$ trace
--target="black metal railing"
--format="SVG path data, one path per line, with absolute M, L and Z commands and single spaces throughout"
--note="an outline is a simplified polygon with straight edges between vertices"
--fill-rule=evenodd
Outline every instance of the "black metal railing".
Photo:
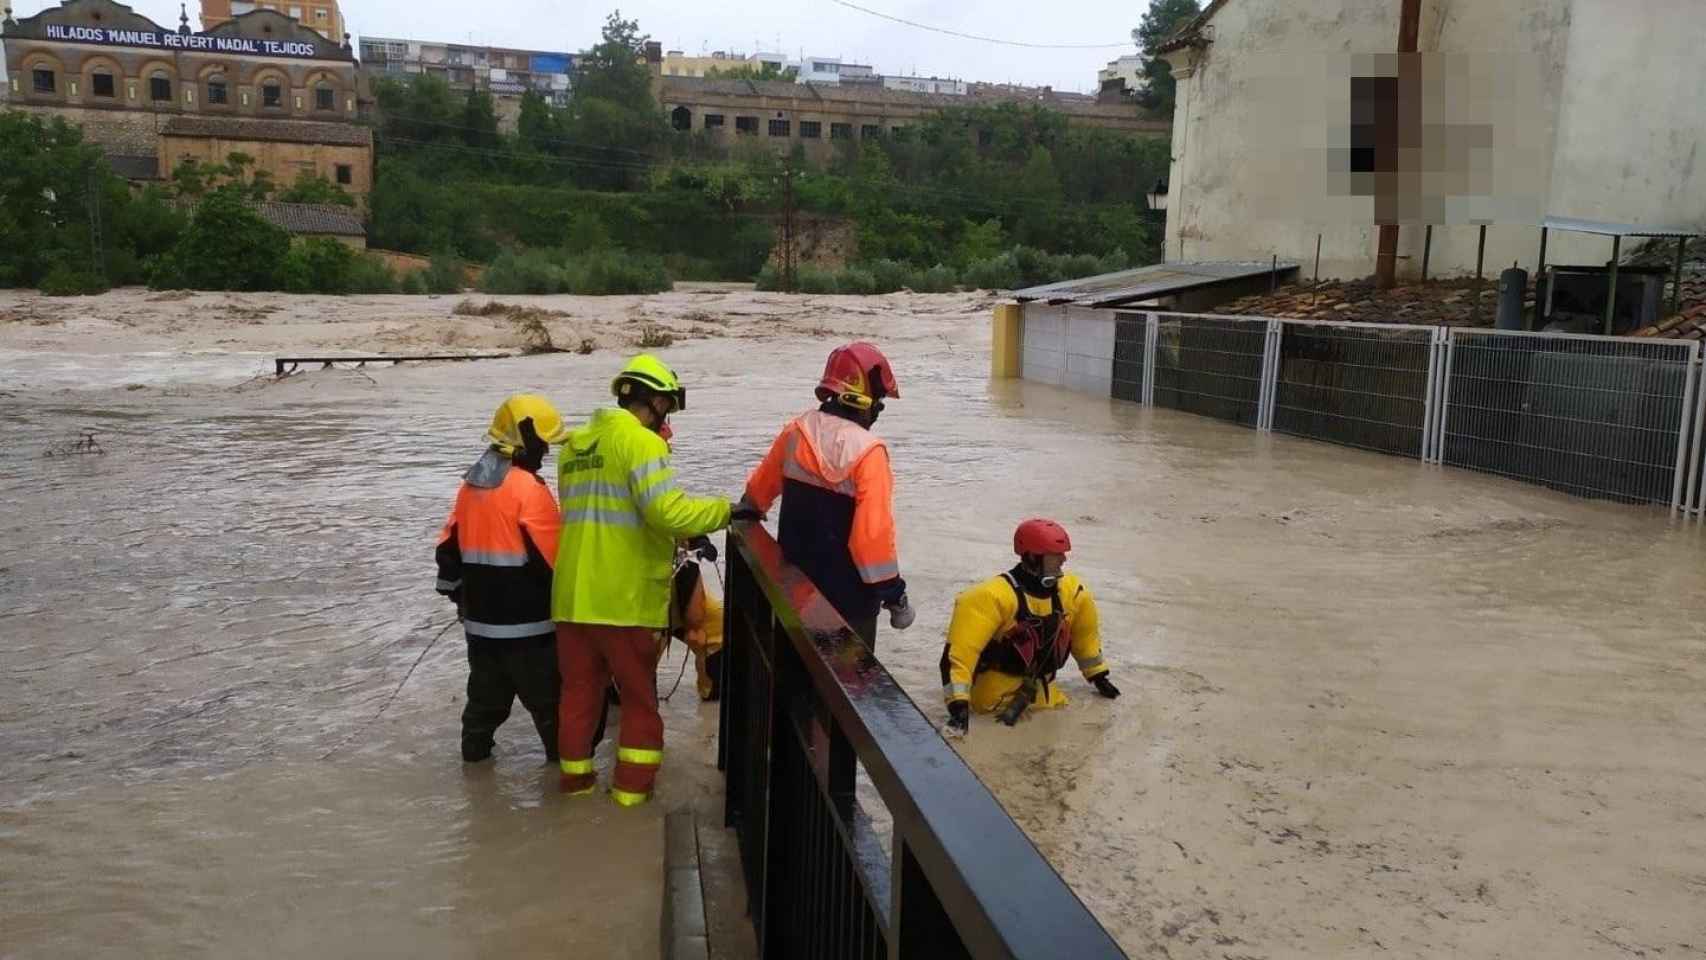
M 718 762 L 726 777 L 726 821 L 737 833 L 752 920 L 764 958 L 1113 958 L 1126 956 L 891 676 L 803 574 L 783 561 L 778 545 L 762 527 L 744 524 L 729 533 L 725 636 Z M 862 768 L 884 809 L 871 816 L 857 783 Z

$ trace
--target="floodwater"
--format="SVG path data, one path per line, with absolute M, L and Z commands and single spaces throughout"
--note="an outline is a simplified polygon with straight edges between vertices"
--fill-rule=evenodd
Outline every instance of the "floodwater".
M 1073 566 L 1097 592 L 1118 701 L 1067 678 L 1072 705 L 1009 730 L 979 717 L 959 750 L 1131 955 L 1185 957 L 1706 955 L 1706 542 L 1655 512 L 1580 501 L 1519 484 L 1016 383 L 989 384 L 985 320 L 940 316 L 889 298 L 887 311 L 845 310 L 832 324 L 888 346 L 904 388 L 879 425 L 894 450 L 903 567 L 920 617 L 910 632 L 879 637 L 880 656 L 928 714 L 941 714 L 937 656 L 954 591 L 1009 565 L 1011 527 L 1028 514 L 1053 515 L 1073 533 Z M 432 539 L 495 403 L 511 390 L 539 389 L 577 419 L 602 403 L 618 352 L 308 374 L 247 382 L 262 357 L 203 355 L 181 368 L 152 355 L 70 350 L 38 367 L 25 350 L 0 354 L 0 900 L 0 956 L 189 955 L 452 957 L 548 951 L 612 957 L 655 955 L 664 810 L 714 795 L 714 710 L 695 703 L 690 675 L 665 709 L 670 738 L 658 804 L 637 812 L 558 796 L 520 705 L 500 734 L 497 764 L 464 769 L 455 740 L 466 666 L 449 606 L 432 592 Z M 689 381 L 690 409 L 677 418 L 677 467 L 689 489 L 733 495 L 781 422 L 802 407 L 830 340 L 826 330 L 764 339 L 699 339 L 662 351 Z M 41 456 L 92 427 L 105 455 Z M 681 667 L 677 647 L 659 670 L 665 692 Z

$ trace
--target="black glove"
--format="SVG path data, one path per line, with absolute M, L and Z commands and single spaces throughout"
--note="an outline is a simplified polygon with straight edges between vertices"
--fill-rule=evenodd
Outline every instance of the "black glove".
M 715 545 L 708 536 L 703 535 L 687 540 L 687 549 L 710 563 L 716 563 L 719 558 L 719 551 Z
M 944 736 L 950 738 L 957 738 L 964 737 L 969 731 L 969 704 L 965 701 L 956 701 L 948 705 L 949 718 L 943 732 Z
M 1121 693 L 1106 673 L 1095 678 L 1091 681 L 1099 694 L 1107 699 L 1117 699 Z
M 765 514 L 755 506 L 743 500 L 731 509 L 731 522 L 763 522 Z

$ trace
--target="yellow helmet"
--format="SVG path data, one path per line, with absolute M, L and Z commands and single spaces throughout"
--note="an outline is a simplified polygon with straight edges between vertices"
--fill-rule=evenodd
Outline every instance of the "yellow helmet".
M 568 437 L 569 427 L 549 401 L 537 394 L 515 394 L 506 399 L 496 411 L 485 438 L 506 455 L 512 456 L 524 447 L 524 442 L 520 432 L 520 423 L 528 418 L 532 420 L 534 432 L 549 445 L 559 443 Z
M 653 355 L 641 354 L 632 358 L 611 384 L 612 394 L 625 403 L 634 393 L 636 387 L 643 387 L 671 399 L 676 411 L 684 410 L 686 405 L 685 391 L 674 372 Z

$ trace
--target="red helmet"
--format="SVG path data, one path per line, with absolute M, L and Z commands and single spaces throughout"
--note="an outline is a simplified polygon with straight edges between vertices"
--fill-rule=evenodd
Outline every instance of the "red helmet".
M 1021 556 L 1032 555 L 1065 554 L 1071 550 L 1070 537 L 1060 524 L 1048 519 L 1034 518 L 1022 522 L 1017 528 L 1014 535 L 1014 551 Z
M 816 391 L 819 400 L 837 400 L 846 406 L 867 411 L 877 402 L 887 397 L 900 397 L 898 385 L 888 360 L 874 344 L 860 341 L 836 348 L 829 354 L 824 372 Z

